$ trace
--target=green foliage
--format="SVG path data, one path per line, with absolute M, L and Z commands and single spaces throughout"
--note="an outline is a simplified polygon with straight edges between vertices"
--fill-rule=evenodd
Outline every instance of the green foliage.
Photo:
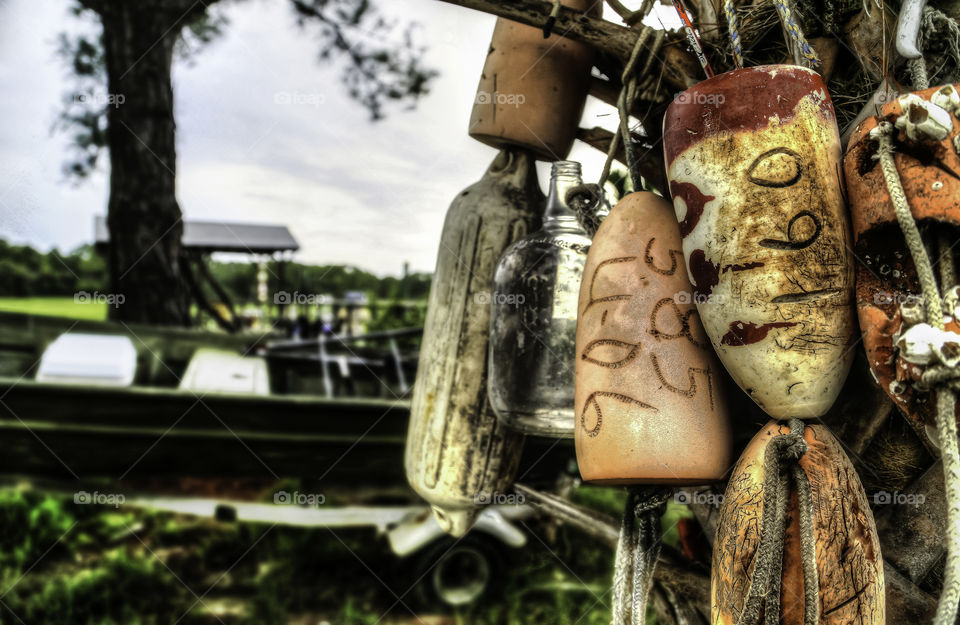
M 311 295 L 329 295 L 335 298 L 342 298 L 349 291 L 359 291 L 365 293 L 370 300 L 425 300 L 429 293 L 431 275 L 426 273 L 412 273 L 400 278 L 389 276 L 382 278 L 361 269 L 345 265 L 308 265 L 288 261 L 282 269 L 277 261 L 268 263 L 268 288 L 271 293 L 282 291 Z M 255 303 L 257 298 L 257 265 L 249 263 L 224 263 L 215 261 L 210 263 L 211 273 L 224 287 L 236 304 Z
M 0 310 L 98 320 L 106 319 L 106 304 L 101 301 L 76 301 L 77 293 L 106 293 L 109 283 L 107 266 L 103 257 L 92 245 L 83 245 L 64 255 L 55 249 L 45 253 L 26 245 L 14 245 L 0 238 Z M 343 298 L 348 291 L 364 292 L 371 302 L 424 302 L 429 294 L 431 275 L 426 273 L 412 273 L 402 277 L 380 277 L 357 268 L 341 265 L 317 266 L 288 262 L 282 271 L 278 262 L 270 262 L 268 269 L 268 287 L 271 293 L 283 291 Z M 257 264 L 210 262 L 211 272 L 236 305 L 257 304 Z M 424 325 L 425 305 L 413 307 L 384 306 L 377 309 L 369 326 L 371 331 Z
M 34 296 L 73 295 L 81 291 L 103 291 L 107 282 L 107 272 L 105 262 L 90 245 L 84 245 L 65 255 L 54 249 L 46 253 L 40 252 L 29 246 L 12 244 L 0 239 L 0 296 Z

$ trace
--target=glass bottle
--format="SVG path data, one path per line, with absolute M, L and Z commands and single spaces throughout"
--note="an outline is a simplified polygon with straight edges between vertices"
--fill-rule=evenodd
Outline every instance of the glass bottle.
M 591 241 L 565 200 L 567 190 L 582 183 L 580 164 L 572 161 L 559 161 L 553 164 L 550 187 L 541 229 L 520 239 L 507 249 L 501 258 L 496 271 L 491 296 L 491 335 L 489 353 L 488 394 L 491 406 L 501 422 L 511 428 L 532 435 L 572 438 L 574 431 L 574 376 L 577 311 L 581 277 Z

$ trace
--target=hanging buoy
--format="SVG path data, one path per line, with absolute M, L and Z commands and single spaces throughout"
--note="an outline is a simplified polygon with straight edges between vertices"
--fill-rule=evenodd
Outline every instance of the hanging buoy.
M 914 384 L 920 381 L 926 365 L 938 359 L 931 350 L 932 345 L 948 346 L 957 343 L 960 337 L 940 334 L 930 340 L 917 341 L 924 336 L 925 307 L 916 268 L 899 227 L 895 210 L 877 157 L 878 145 L 871 135 L 883 121 L 892 125 L 892 140 L 897 148 L 892 157 L 908 205 L 914 219 L 921 223 L 938 224 L 929 243 L 934 259 L 940 255 L 938 236 L 947 234 L 944 226 L 960 226 L 960 182 L 953 172 L 960 172 L 960 116 L 960 85 L 944 85 L 905 95 L 883 106 L 879 115 L 866 120 L 854 130 L 844 162 L 857 254 L 864 263 L 857 266 L 857 306 L 868 362 L 880 387 L 908 417 L 921 437 L 927 438 L 927 427 L 933 425 L 936 403 L 929 392 L 918 392 Z M 956 310 L 946 318 L 946 331 L 960 332 Z M 952 248 L 954 238 L 950 237 L 946 245 Z M 919 350 L 930 355 L 926 362 Z M 932 438 L 927 441 L 936 447 L 937 441 Z
M 586 100 L 595 54 L 591 47 L 554 33 L 545 39 L 543 30 L 501 18 L 497 20 L 480 81 L 470 121 L 469 136 L 494 147 L 515 144 L 536 153 L 540 159 L 551 161 L 564 159 L 572 147 Z M 600 17 L 603 4 L 592 0 L 564 0 L 562 5 Z
M 506 246 L 539 226 L 539 215 L 544 199 L 538 187 L 534 158 L 522 149 L 502 149 L 481 180 L 466 189 L 454 200 L 445 219 L 428 306 L 417 378 L 413 394 L 405 458 L 406 475 L 413 489 L 431 504 L 442 529 L 458 537 L 470 529 L 481 507 L 510 488 L 520 457 L 523 436 L 506 429 L 499 423 L 486 401 L 487 355 L 490 321 L 490 291 L 497 260 Z
M 669 201 L 649 192 L 636 192 L 624 197 L 604 220 L 594 238 L 581 283 L 576 352 L 576 449 L 581 475 L 587 481 L 612 483 L 699 484 L 722 479 L 731 463 L 731 435 L 719 365 L 699 321 L 691 287 L 684 268 L 678 227 Z
M 853 268 L 841 182 L 839 137 L 832 104 L 822 79 L 813 71 L 798 66 L 772 65 L 734 70 L 706 80 L 678 95 L 665 112 L 663 137 L 667 175 L 683 242 L 683 251 L 703 325 L 728 372 L 762 409 L 775 418 L 812 418 L 824 415 L 837 397 L 853 359 Z
M 572 161 L 558 161 L 553 164 L 550 189 L 541 229 L 515 242 L 501 257 L 495 275 L 492 293 L 491 337 L 489 352 L 489 402 L 503 425 L 524 433 L 548 437 L 574 437 L 574 370 L 578 291 L 590 240 L 565 200 L 567 191 L 582 184 L 580 164 Z
M 827 427 L 793 420 L 799 426 L 794 436 L 786 423 L 772 421 L 752 439 L 732 473 L 721 507 L 713 553 L 711 622 L 717 625 L 754 624 L 771 621 L 766 611 L 779 609 L 781 617 L 773 622 L 785 625 L 803 625 L 812 622 L 822 625 L 885 625 L 884 573 L 879 540 L 871 509 L 855 468 Z M 817 606 L 819 621 L 804 619 L 805 605 Z M 779 473 L 768 481 L 770 468 Z M 779 503 L 783 508 L 778 516 L 778 497 L 786 495 Z

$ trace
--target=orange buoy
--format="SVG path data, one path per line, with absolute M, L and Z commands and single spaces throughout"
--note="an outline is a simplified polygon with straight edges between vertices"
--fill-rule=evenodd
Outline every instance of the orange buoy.
M 699 484 L 722 479 L 729 469 L 732 454 L 731 431 L 723 391 L 720 367 L 699 320 L 682 257 L 679 229 L 670 203 L 654 193 L 638 192 L 622 198 L 599 227 L 588 254 L 580 290 L 576 341 L 575 442 L 580 471 L 584 480 L 604 483 Z
M 552 161 L 565 159 L 573 144 L 587 96 L 595 53 L 591 47 L 553 33 L 544 39 L 543 30 L 501 18 L 497 20 L 480 80 L 470 121 L 469 136 L 494 147 L 514 144 L 532 151 L 542 159 Z M 603 4 L 592 0 L 564 0 L 562 5 L 598 16 Z
M 820 625 L 885 625 L 885 609 L 883 563 L 877 530 L 867 498 L 855 469 L 836 439 L 825 425 L 809 424 L 802 429 L 802 454 L 796 464 L 808 482 L 812 514 L 811 523 L 815 558 L 816 596 Z M 758 553 L 767 516 L 765 506 L 772 505 L 777 496 L 765 489 L 765 456 L 785 441 L 774 442 L 778 437 L 790 435 L 790 427 L 783 422 L 771 421 L 750 442 L 733 471 L 721 507 L 713 555 L 712 580 L 712 624 L 733 625 L 739 622 L 753 584 L 762 583 L 751 579 L 760 562 Z M 779 590 L 781 623 L 785 625 L 803 625 L 805 584 L 802 562 L 801 510 L 799 489 L 791 487 L 786 505 L 785 533 L 782 537 L 782 560 L 773 562 L 774 567 L 782 566 L 782 578 Z

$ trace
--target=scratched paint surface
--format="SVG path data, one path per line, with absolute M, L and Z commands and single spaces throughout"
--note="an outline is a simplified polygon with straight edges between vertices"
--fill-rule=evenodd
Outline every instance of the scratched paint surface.
M 704 328 L 722 361 L 736 382 L 773 418 L 814 418 L 828 411 L 839 392 L 853 359 L 853 272 L 849 232 L 841 186 L 839 138 L 829 98 L 817 74 L 794 66 L 753 67 L 742 80 L 732 71 L 693 87 L 702 95 L 673 103 L 666 113 L 664 135 L 668 179 L 683 240 L 683 250 Z
M 908 422 L 922 438 L 929 440 L 925 426 L 935 422 L 936 403 L 931 394 L 917 391 L 910 383 L 922 370 L 897 357 L 893 339 L 902 331 L 899 305 L 921 295 L 918 277 L 897 221 L 894 207 L 876 157 L 876 142 L 869 139 L 869 134 L 881 120 L 893 123 L 904 113 L 900 100 L 895 100 L 883 106 L 879 115 L 865 120 L 852 133 L 844 162 L 857 255 L 863 262 L 857 265 L 857 302 L 860 326 L 868 362 L 879 386 L 908 418 Z M 951 113 L 953 128 L 941 142 L 911 142 L 902 129 L 896 133 L 894 162 L 914 218 L 934 231 L 946 231 L 960 224 L 960 117 L 955 109 Z M 933 103 L 960 91 L 960 84 L 938 86 L 913 94 Z
M 803 435 L 810 447 L 799 463 L 811 482 L 820 604 L 819 622 L 823 625 L 883 625 L 885 621 L 885 602 L 882 559 L 878 534 L 868 501 L 855 469 L 836 439 L 824 425 L 809 425 Z M 748 590 L 760 535 L 763 506 L 763 454 L 774 435 L 789 433 L 789 427 L 771 421 L 748 445 L 731 476 L 720 512 L 714 548 L 711 585 L 712 625 L 733 625 L 738 621 Z M 803 625 L 803 581 L 800 555 L 799 516 L 795 490 L 790 499 L 784 553 L 781 598 L 781 624 Z

